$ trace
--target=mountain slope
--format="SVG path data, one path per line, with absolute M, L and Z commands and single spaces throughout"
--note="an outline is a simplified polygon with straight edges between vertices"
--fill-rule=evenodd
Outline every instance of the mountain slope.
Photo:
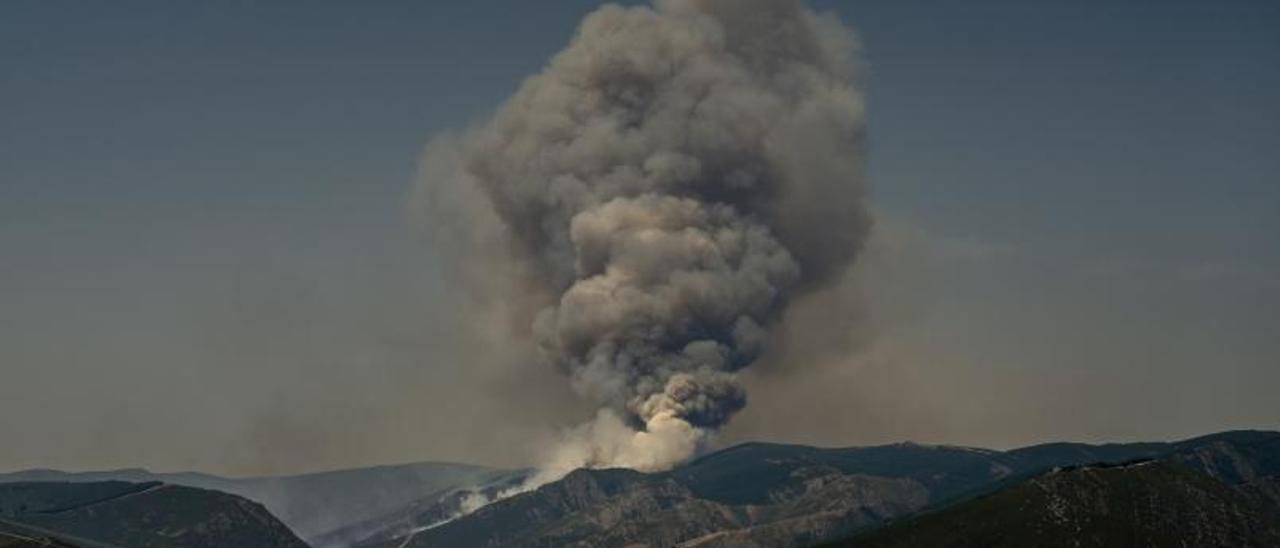
M 138 483 L 155 481 L 234 494 L 261 503 L 300 536 L 308 539 L 351 524 L 380 517 L 403 508 L 427 494 L 450 488 L 486 482 L 507 472 L 484 467 L 449 463 L 425 462 L 409 464 L 344 470 L 289 476 L 247 478 L 229 478 L 197 473 L 154 473 L 141 469 L 72 473 L 49 470 L 31 470 L 0 475 L 0 483 L 29 481 L 50 482 L 88 482 L 121 481 Z
M 1052 472 L 1005 490 L 931 514 L 924 515 L 833 546 L 864 548 L 935 546 L 941 547 L 1058 546 L 1100 547 L 1121 546 L 1280 546 L 1280 519 L 1271 508 L 1210 477 L 1166 461 L 1147 461 L 1136 464 L 1112 467 L 1086 467 Z
M 0 548 L 119 548 L 114 546 L 75 537 L 2 519 L 0 519 Z
M 644 474 L 628 470 L 580 470 L 540 488 L 485 507 L 466 517 L 417 533 L 405 546 L 607 546 L 644 543 L 661 547 L 719 532 L 804 517 L 792 522 L 787 534 L 795 541 L 785 545 L 804 545 L 807 539 L 821 539 L 925 507 L 931 500 L 930 485 L 945 484 L 949 494 L 952 483 L 981 484 L 1010 472 L 966 450 L 941 449 L 934 455 L 942 464 L 915 478 L 912 470 L 897 471 L 894 477 L 851 473 L 855 465 L 836 466 L 849 455 L 801 452 L 792 455 L 787 446 L 760 445 L 664 474 Z M 901 449 L 907 453 L 934 450 L 912 447 Z
M 502 472 L 465 466 L 437 476 L 429 464 L 420 477 L 411 472 L 415 465 L 282 478 L 235 480 L 192 474 L 181 474 L 186 481 L 239 483 L 239 488 L 287 494 L 294 508 L 311 508 L 309 516 L 334 516 L 343 526 L 311 537 L 319 547 L 395 548 L 437 546 L 557 546 L 806 547 L 861 533 L 848 542 L 882 542 L 872 546 L 1048 544 L 1065 539 L 1085 545 L 1183 540 L 1209 545 L 1280 545 L 1273 536 L 1280 503 L 1280 432 L 1228 432 L 1179 442 L 1095 445 L 1056 443 L 1005 451 L 905 443 L 873 447 L 833 449 L 762 443 L 745 444 L 711 454 L 669 472 L 648 474 L 623 469 L 575 471 L 562 479 L 488 505 L 454 520 L 476 501 L 518 485 L 527 472 Z M 102 482 L 70 484 L 0 484 L 0 518 L 118 546 L 301 546 L 263 507 L 231 495 L 158 483 Z M 359 509 L 368 519 L 356 519 L 337 511 L 375 498 L 384 489 L 398 506 L 379 500 Z M 146 471 L 123 471 L 116 474 L 148 478 Z M 27 476 L 47 477 L 58 473 L 36 470 Z M 958 521 L 973 529 L 956 529 Z
M 690 546 L 804 546 L 838 537 L 1036 470 L 1046 462 L 1070 461 L 1077 454 L 1095 455 L 1079 446 L 1043 448 L 1031 456 L 957 447 L 899 444 L 864 448 L 828 449 L 752 442 L 714 453 L 668 473 L 646 474 L 621 470 L 577 471 L 560 481 L 489 506 L 463 518 L 416 533 L 405 546 L 609 546 L 633 543 L 664 546 L 683 542 Z M 1107 448 L 1108 456 L 1129 458 L 1154 452 L 1157 446 L 1142 444 Z
M 869 516 L 895 515 L 922 506 L 927 498 L 926 490 L 889 479 L 813 473 L 805 491 L 810 495 L 771 505 L 731 505 L 698 497 L 672 476 L 649 475 L 625 469 L 577 470 L 562 480 L 510 499 L 510 503 L 490 505 L 477 511 L 472 519 L 462 519 L 421 532 L 409 539 L 407 546 L 511 546 L 515 547 L 616 546 L 638 543 L 668 547 L 687 539 L 796 514 L 809 516 L 823 511 L 852 520 L 850 508 Z M 814 522 L 811 527 L 823 531 L 831 524 Z M 398 545 L 403 541 L 384 543 L 384 547 Z M 795 536 L 796 542 L 805 542 L 800 536 Z
M 1203 473 L 1250 496 L 1280 508 L 1280 433 L 1243 431 L 1199 438 L 1180 443 L 1177 450 L 1168 457 L 1173 461 Z
M 488 500 L 493 500 L 497 494 L 518 487 L 531 474 L 532 470 L 522 470 L 497 475 L 491 479 L 462 486 L 452 486 L 429 494 L 393 511 L 377 517 L 356 522 L 307 539 L 313 548 L 344 548 L 360 544 L 377 544 L 409 535 L 428 526 L 445 522 Z
M 1280 439 L 1280 432 L 1239 431 L 1222 433 L 1171 444 L 1162 458 L 1116 467 L 1095 466 L 1060 469 L 1020 483 L 996 493 L 917 516 L 832 546 L 864 547 L 919 546 L 1155 546 L 1176 545 L 1205 546 L 1280 546 Z
M 210 548 L 232 546 L 244 548 L 302 548 L 307 546 L 261 505 L 243 498 L 219 492 L 154 482 L 141 484 L 118 482 L 94 483 L 47 483 L 21 482 L 0 484 L 0 508 L 6 522 L 56 533 L 56 537 L 77 537 L 105 544 L 135 548 L 160 547 L 185 548 Z
M 899 444 L 863 448 L 829 449 L 762 443 L 745 444 L 712 454 L 667 473 L 645 474 L 624 470 L 580 470 L 559 481 L 484 507 L 473 514 L 390 541 L 372 542 L 364 546 L 660 546 L 808 546 L 879 526 L 887 521 L 1015 485 L 1056 466 L 1126 461 L 1202 452 L 1206 446 L 1220 447 L 1199 458 L 1227 477 L 1268 477 L 1257 472 L 1258 454 L 1247 459 L 1237 458 L 1243 441 L 1280 439 L 1276 433 L 1226 433 L 1184 442 L 1094 445 L 1050 444 L 1003 452 L 958 447 Z M 1261 480 L 1247 485 L 1261 497 L 1278 492 L 1274 484 Z M 1273 454 L 1266 447 L 1259 454 Z

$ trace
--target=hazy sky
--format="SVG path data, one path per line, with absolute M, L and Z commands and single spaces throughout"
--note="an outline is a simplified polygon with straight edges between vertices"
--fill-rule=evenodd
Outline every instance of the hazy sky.
M 511 371 L 453 360 L 449 300 L 424 231 L 405 211 L 419 153 L 431 135 L 483 118 L 567 41 L 579 19 L 599 2 L 94 2 L 17 0 L 0 4 L 0 444 L 0 470 L 31 467 L 197 469 L 243 475 L 428 459 L 520 464 L 531 439 L 581 410 L 565 404 L 561 379 L 552 371 Z M 862 292 L 849 314 L 867 315 L 873 339 L 825 365 L 751 374 L 752 402 L 724 436 L 845 445 L 910 439 L 1003 447 L 1040 441 L 1174 438 L 1230 428 L 1280 428 L 1280 100 L 1280 4 L 1270 0 L 1077 2 L 811 1 L 817 9 L 837 11 L 863 38 L 868 71 L 877 249 L 859 265 Z

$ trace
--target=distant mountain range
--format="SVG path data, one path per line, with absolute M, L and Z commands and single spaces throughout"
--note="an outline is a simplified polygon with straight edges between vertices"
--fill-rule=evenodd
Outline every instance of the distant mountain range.
M 499 546 L 523 547 L 600 546 L 702 547 L 905 546 L 1159 546 L 1175 544 L 1202 546 L 1280 546 L 1280 433 L 1237 430 L 1174 443 L 1093 444 L 1057 443 L 1006 451 L 906 443 L 873 447 L 834 449 L 762 443 L 743 444 L 701 458 L 669 472 L 650 474 L 620 469 L 574 471 L 563 479 L 464 513 L 479 492 L 487 498 L 520 483 L 528 472 L 432 463 L 279 478 L 233 480 L 196 474 L 160 475 L 129 471 L 71 475 L 47 470 L 0 476 L 0 482 L 38 479 L 43 481 L 164 478 L 168 483 L 195 482 L 261 502 L 282 519 L 314 547 L 379 548 Z M 131 530 L 138 536 L 161 521 L 197 523 L 200 503 L 214 512 L 252 504 L 230 495 L 217 506 L 208 491 L 153 484 L 93 484 L 77 495 L 91 499 L 115 489 L 136 490 L 106 498 L 149 517 Z M 115 544 L 97 528 L 73 528 L 66 519 L 32 519 L 30 511 L 13 510 L 33 502 L 0 483 L 0 518 L 78 539 Z M 253 538 L 278 538 L 279 546 L 295 546 L 260 519 Z M 204 546 L 197 544 L 125 544 L 129 546 Z M 4 548 L 5 530 L 0 526 L 0 548 Z M 142 518 L 120 517 L 121 524 Z M 235 522 L 249 528 L 248 518 Z

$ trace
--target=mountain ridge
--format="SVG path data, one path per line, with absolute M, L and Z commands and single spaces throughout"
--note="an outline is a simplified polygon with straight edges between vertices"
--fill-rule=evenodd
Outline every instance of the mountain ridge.
M 1203 479 L 1225 487 L 1190 501 L 1169 500 L 1193 508 L 1203 500 L 1244 509 L 1280 507 L 1280 432 L 1261 430 L 1233 430 L 1168 442 L 1106 443 L 1052 442 L 1005 450 L 913 442 L 847 447 L 821 447 L 758 441 L 743 442 L 702 456 L 668 472 L 644 473 L 626 469 L 577 469 L 559 480 L 470 511 L 476 500 L 490 499 L 523 483 L 531 470 L 504 471 L 453 463 L 426 462 L 259 478 L 228 478 L 196 472 L 156 474 L 140 468 L 68 473 L 41 468 L 0 475 L 0 495 L 10 488 L 8 502 L 36 508 L 31 500 L 13 496 L 13 478 L 64 479 L 86 487 L 75 494 L 81 502 L 110 500 L 177 487 L 170 483 L 90 482 L 103 477 L 176 478 L 258 491 L 307 498 L 314 515 L 338 515 L 332 522 L 315 522 L 303 538 L 317 548 L 408 548 L 428 546 L 509 546 L 514 548 L 565 546 L 642 546 L 799 548 L 863 535 L 1036 485 L 1046 477 L 1072 477 L 1101 470 L 1141 468 L 1140 463 L 1157 462 L 1202 479 L 1190 479 L 1174 474 L 1123 480 L 1167 494 L 1160 484 L 1203 486 Z M 379 495 L 388 483 L 395 486 L 391 502 L 356 513 L 334 512 Z M 46 511 L 77 506 L 57 498 L 39 502 Z M 275 513 L 269 505 L 259 505 L 263 515 Z M 0 496 L 0 519 L 8 504 Z M 1082 498 L 1079 508 L 1090 508 Z
M 751 441 L 705 455 L 671 471 L 653 474 L 607 470 L 575 471 L 559 481 L 494 503 L 468 515 L 389 542 L 358 544 L 367 547 L 482 546 L 606 546 L 626 544 L 664 546 L 753 546 L 786 547 L 811 545 L 872 528 L 896 518 L 1013 486 L 1055 467 L 1151 459 L 1202 446 L 1245 446 L 1247 441 L 1280 439 L 1279 433 L 1267 431 L 1229 431 L 1177 441 L 1095 444 L 1056 442 L 1000 451 L 968 447 L 906 443 L 846 448 L 825 448 Z M 1258 489 L 1267 494 L 1280 493 L 1265 484 Z M 639 529 L 620 516 L 646 524 Z M 654 520 L 651 516 L 669 516 L 667 520 Z
M 8 529 L 21 531 L 7 534 L 34 542 L 38 539 L 83 548 L 110 546 L 137 548 L 216 548 L 226 546 L 245 548 L 306 548 L 306 544 L 259 503 L 221 492 L 158 482 L 133 483 L 117 482 L 16 482 L 0 484 L 0 515 Z
M 907 518 L 850 539 L 825 545 L 829 548 L 879 548 L 929 546 L 959 547 L 1070 546 L 1084 547 L 1189 545 L 1196 546 L 1280 546 L 1280 514 L 1273 505 L 1265 505 L 1210 477 L 1164 458 L 1111 466 L 1084 466 L 1056 469 L 1006 489 L 949 507 Z
M 50 469 L 30 469 L 0 474 L 0 483 L 27 481 L 76 482 L 127 481 L 137 483 L 156 481 L 234 494 L 263 504 L 302 538 L 310 538 L 356 521 L 371 519 L 396 510 L 426 494 L 446 488 L 486 481 L 507 471 L 469 464 L 435 461 L 409 463 L 311 472 L 295 475 L 232 478 L 198 472 L 152 472 L 144 468 L 127 468 L 103 471 L 64 472 Z

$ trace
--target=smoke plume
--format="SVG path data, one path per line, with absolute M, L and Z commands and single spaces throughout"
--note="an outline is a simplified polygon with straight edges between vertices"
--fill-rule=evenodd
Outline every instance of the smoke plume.
M 446 257 L 478 298 L 477 307 L 499 310 L 527 328 L 540 360 L 566 374 L 575 392 L 600 408 L 595 419 L 565 434 L 548 472 L 583 466 L 623 466 L 646 470 L 667 468 L 690 457 L 748 401 L 734 373 L 754 362 L 766 347 L 791 298 L 838 279 L 859 252 L 871 224 L 865 204 L 863 96 L 859 88 L 856 39 L 834 16 L 814 14 L 795 0 L 658 0 L 652 7 L 605 6 L 586 17 L 569 45 L 540 73 L 527 79 L 490 120 L 457 137 L 442 136 L 429 145 L 424 160 L 424 196 Z

